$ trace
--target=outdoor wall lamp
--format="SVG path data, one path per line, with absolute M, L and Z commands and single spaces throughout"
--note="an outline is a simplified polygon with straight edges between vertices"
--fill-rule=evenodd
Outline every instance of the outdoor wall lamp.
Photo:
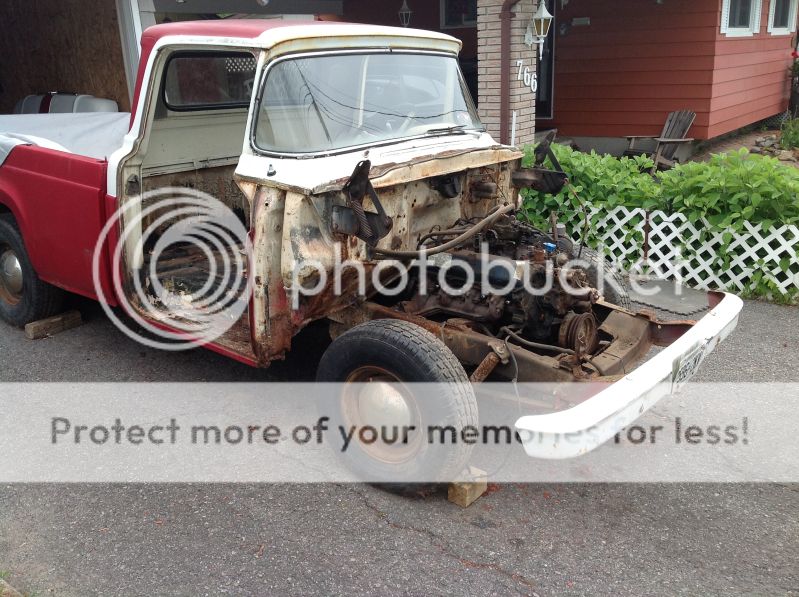
M 546 0 L 540 0 L 538 8 L 529 25 L 525 37 L 525 41 L 531 48 L 534 43 L 538 45 L 538 49 L 539 59 L 542 56 L 544 43 L 549 33 L 553 20 L 553 15 L 547 9 L 546 4 Z
M 398 14 L 400 19 L 401 25 L 404 27 L 408 27 L 410 23 L 411 16 L 413 11 L 409 8 L 407 0 L 403 0 L 403 2 Z

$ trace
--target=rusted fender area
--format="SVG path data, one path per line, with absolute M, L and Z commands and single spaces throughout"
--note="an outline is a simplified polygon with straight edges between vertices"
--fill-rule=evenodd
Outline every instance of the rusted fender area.
M 251 267 L 254 285 L 250 326 L 254 351 L 261 366 L 284 355 L 291 347 L 291 338 L 311 321 L 333 316 L 376 292 L 370 281 L 377 263 L 370 248 L 363 240 L 339 231 L 334 224 L 334 209 L 348 206 L 342 188 L 347 178 L 335 181 L 312 195 L 302 190 L 249 181 L 237 177 L 238 183 L 252 203 L 252 237 L 254 252 Z M 450 226 L 460 218 L 482 217 L 496 206 L 518 200 L 518 192 L 512 186 L 511 173 L 519 164 L 519 152 L 495 148 L 465 152 L 446 152 L 431 156 L 423 156 L 402 164 L 387 164 L 373 168 L 379 199 L 392 223 L 390 233 L 377 244 L 379 248 L 408 250 L 416 248 L 419 238 L 434 228 Z M 458 177 L 460 194 L 448 197 L 441 194 L 431 182 L 437 177 Z M 344 266 L 348 261 L 363 265 L 365 284 L 361 284 L 359 271 Z M 378 210 L 367 196 L 363 206 L 368 213 Z M 299 288 L 319 288 L 308 295 L 299 292 Z M 337 285 L 334 274 L 337 266 L 342 273 Z M 486 196 L 485 188 L 495 191 Z
M 607 303 L 599 303 L 599 308 L 607 315 L 599 329 L 603 334 L 612 338 L 608 346 L 588 362 L 577 363 L 570 355 L 551 356 L 539 354 L 522 347 L 474 330 L 468 321 L 463 319 L 451 319 L 441 323 L 366 301 L 331 318 L 340 325 L 341 331 L 372 319 L 390 318 L 403 320 L 420 326 L 441 339 L 467 368 L 478 367 L 478 382 L 488 377 L 482 369 L 488 361 L 494 361 L 492 354 L 503 358 L 502 349 L 509 351 L 508 356 L 495 363 L 492 372 L 496 379 L 529 382 L 611 381 L 632 371 L 653 346 L 667 346 L 691 329 L 696 321 L 665 322 L 645 313 L 633 313 Z
M 369 177 L 374 187 L 378 189 L 458 172 L 468 169 L 487 167 L 505 163 L 515 163 L 513 170 L 518 169 L 524 154 L 506 146 L 498 145 L 484 149 L 466 149 L 450 150 L 418 156 L 409 161 L 374 164 L 369 173 Z M 315 188 L 310 192 L 317 194 L 342 190 L 350 176 L 345 176 Z

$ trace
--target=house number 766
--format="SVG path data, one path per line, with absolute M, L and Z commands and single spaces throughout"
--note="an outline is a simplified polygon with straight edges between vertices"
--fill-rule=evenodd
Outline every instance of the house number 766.
M 531 68 L 528 66 L 524 66 L 524 59 L 519 59 L 516 63 L 518 67 L 518 74 L 517 79 L 523 82 L 526 87 L 529 87 L 532 93 L 536 93 L 538 86 L 537 73 L 531 73 Z

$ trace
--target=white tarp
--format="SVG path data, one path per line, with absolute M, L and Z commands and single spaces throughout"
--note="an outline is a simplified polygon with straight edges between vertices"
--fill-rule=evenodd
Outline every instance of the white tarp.
M 122 145 L 123 138 L 129 129 L 130 113 L 67 113 L 55 114 L 0 115 L 0 166 L 14 147 L 21 144 L 31 144 L 99 159 L 106 159 Z

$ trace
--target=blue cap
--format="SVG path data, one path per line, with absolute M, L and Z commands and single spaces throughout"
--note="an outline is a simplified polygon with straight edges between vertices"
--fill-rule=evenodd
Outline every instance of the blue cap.
M 547 242 L 548 243 L 543 243 L 543 246 L 547 252 L 548 253 L 552 253 L 557 249 L 557 245 L 556 244 Z

